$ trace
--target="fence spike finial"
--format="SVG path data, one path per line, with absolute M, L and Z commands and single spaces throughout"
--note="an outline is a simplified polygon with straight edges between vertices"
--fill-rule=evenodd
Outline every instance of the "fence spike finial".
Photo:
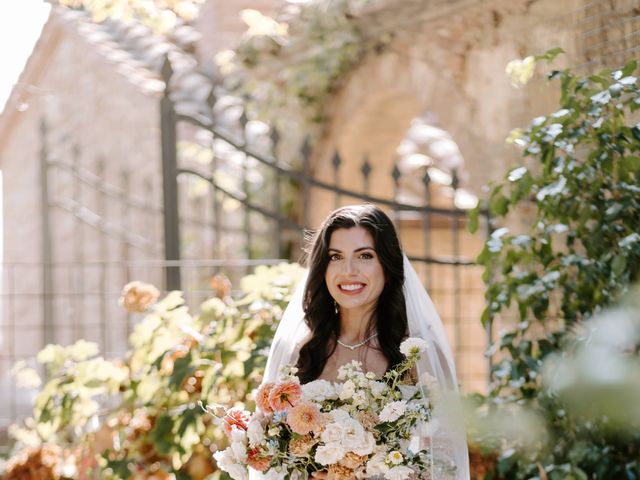
M 168 90 L 169 82 L 173 74 L 173 70 L 168 54 L 164 58 L 163 64 L 161 69 L 161 73 L 163 80 L 165 83 L 165 90 Z
M 397 185 L 401 176 L 401 172 L 398 166 L 398 162 L 395 162 L 391 174 L 392 177 L 395 185 Z
M 460 183 L 459 177 L 456 169 L 454 169 L 453 171 L 452 169 L 451 186 L 454 190 L 458 190 Z

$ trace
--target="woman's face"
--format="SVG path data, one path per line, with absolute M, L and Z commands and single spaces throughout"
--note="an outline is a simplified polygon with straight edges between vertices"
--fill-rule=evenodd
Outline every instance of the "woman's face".
M 342 309 L 353 310 L 361 310 L 363 314 L 374 311 L 379 297 L 384 287 L 385 281 L 383 268 L 379 260 L 371 234 L 365 228 L 359 227 L 337 229 L 331 235 L 329 245 L 329 261 L 325 275 L 326 284 L 331 295 Z

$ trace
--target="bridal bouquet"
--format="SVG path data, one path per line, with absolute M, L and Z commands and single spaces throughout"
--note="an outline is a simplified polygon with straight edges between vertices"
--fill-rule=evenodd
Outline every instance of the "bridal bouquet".
M 408 375 L 427 345 L 422 339 L 410 338 L 403 342 L 400 348 L 405 357 L 403 362 L 380 378 L 372 373 L 364 373 L 359 362 L 355 361 L 339 368 L 337 384 L 320 379 L 301 386 L 295 374 L 297 370 L 289 366 L 282 368 L 278 382 L 263 384 L 257 391 L 256 402 L 258 409 L 253 414 L 237 408 L 207 407 L 220 420 L 230 441 L 229 447 L 214 454 L 218 466 L 236 480 L 245 480 L 248 476 L 247 466 L 263 473 L 268 480 L 305 479 L 313 472 L 326 472 L 328 479 L 367 478 L 375 477 L 393 480 L 419 478 L 421 472 L 428 472 L 432 461 L 430 451 L 420 444 L 416 435 L 428 435 L 435 427 L 431 417 L 431 401 L 437 388 L 435 379 L 424 373 L 418 385 L 406 383 Z

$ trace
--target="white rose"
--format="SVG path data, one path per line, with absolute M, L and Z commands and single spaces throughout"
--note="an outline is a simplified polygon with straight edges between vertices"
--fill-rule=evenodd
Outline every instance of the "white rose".
M 414 337 L 410 337 L 403 341 L 400 346 L 400 350 L 403 355 L 408 356 L 411 354 L 415 354 L 426 351 L 428 347 L 428 343 L 424 340 L 419 338 Z
M 231 432 L 230 439 L 232 443 L 244 443 L 246 439 L 246 432 L 242 429 L 238 428 L 237 426 L 233 425 L 231 429 Z
M 334 386 L 329 382 L 325 380 L 319 379 L 303 385 L 302 386 L 303 399 L 310 401 L 322 402 L 328 399 L 335 398 L 336 396 L 336 392 Z
M 342 430 L 342 444 L 347 451 L 352 451 L 360 447 L 364 443 L 365 431 L 362 425 L 354 419 L 350 419 L 341 424 Z
M 248 480 L 248 472 L 247 468 L 243 465 L 237 464 L 233 464 L 228 466 L 227 473 L 235 480 Z
M 353 381 L 349 380 L 348 380 L 342 384 L 342 388 L 339 396 L 340 400 L 347 400 L 353 397 L 353 396 L 355 392 L 355 385 Z
M 371 392 L 375 399 L 381 397 L 387 386 L 384 382 L 376 381 L 372 381 L 371 383 L 370 381 L 370 386 Z
M 247 453 L 245 444 L 241 442 L 232 442 L 229 448 L 230 448 L 234 456 L 238 462 L 245 462 L 247 458 Z
M 235 459 L 232 451 L 228 448 L 223 450 L 216 451 L 213 455 L 219 468 L 227 472 L 227 467 L 235 463 Z
M 258 419 L 253 419 L 248 423 L 247 430 L 247 435 L 250 447 L 254 448 L 258 445 L 263 441 L 265 437 L 263 427 Z
M 340 424 L 336 423 L 331 423 L 326 425 L 324 430 L 321 435 L 321 440 L 326 443 L 333 443 L 341 441 L 343 432 L 342 433 L 342 428 Z
M 315 457 L 315 461 L 322 465 L 330 465 L 336 463 L 343 458 L 346 452 L 339 443 L 330 443 L 328 444 L 319 446 L 316 451 Z
M 370 455 L 374 450 L 376 443 L 374 435 L 370 432 L 365 432 L 364 437 L 363 435 L 363 440 L 360 445 L 356 448 L 351 451 L 357 455 L 363 456 Z
M 379 417 L 381 422 L 391 422 L 395 421 L 403 415 L 406 409 L 406 401 L 395 401 L 386 405 L 380 413 Z
M 348 412 L 342 409 L 338 408 L 331 411 L 330 413 L 335 422 L 339 422 L 338 423 L 342 422 L 347 421 L 351 418 Z
M 386 455 L 383 453 L 377 453 L 368 460 L 366 467 L 366 472 L 368 477 L 374 477 L 380 475 L 384 475 L 389 469 L 385 462 Z
M 388 480 L 405 480 L 409 478 L 415 472 L 411 468 L 404 466 L 396 466 L 389 469 L 384 475 Z
M 353 404 L 357 406 L 359 406 L 367 404 L 367 397 L 365 392 L 361 390 L 358 390 L 353 396 Z

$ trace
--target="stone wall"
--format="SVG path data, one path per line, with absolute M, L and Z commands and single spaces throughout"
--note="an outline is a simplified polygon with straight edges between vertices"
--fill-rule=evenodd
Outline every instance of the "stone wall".
M 423 13 L 405 9 L 397 2 L 394 10 L 376 15 L 377 28 L 384 29 L 384 22 L 396 22 L 393 41 L 383 52 L 370 54 L 350 75 L 328 107 L 329 117 L 321 142 L 314 151 L 312 169 L 318 179 L 333 182 L 332 158 L 337 150 L 342 157 L 341 183 L 348 188 L 362 189 L 359 170 L 364 156 L 368 156 L 373 166 L 369 190 L 380 196 L 393 196 L 393 184 L 389 173 L 398 158 L 397 149 L 414 119 L 426 115 L 440 128 L 446 130 L 457 144 L 464 159 L 464 168 L 459 172 L 463 187 L 482 198 L 484 185 L 503 176 L 507 169 L 522 161 L 517 150 L 505 144 L 505 138 L 513 128 L 526 126 L 535 116 L 552 111 L 557 102 L 557 94 L 538 76 L 522 89 L 513 88 L 503 69 L 510 60 L 540 53 L 559 45 L 566 51 L 553 65 L 558 68 L 572 66 L 581 71 L 590 71 L 611 63 L 622 63 L 625 56 L 616 52 L 623 48 L 629 60 L 637 50 L 640 38 L 629 33 L 638 30 L 638 21 L 631 2 L 606 2 L 537 0 L 533 1 L 515 0 L 425 2 Z M 467 391 L 486 388 L 486 360 L 482 355 L 488 343 L 478 322 L 483 305 L 483 287 L 479 270 L 464 272 L 465 295 L 461 337 L 447 312 L 442 314 L 455 351 L 460 355 L 458 362 L 463 386 Z M 312 188 L 310 204 L 324 207 L 311 209 L 312 224 L 317 224 L 335 204 L 331 195 Z M 434 229 L 432 247 L 435 254 L 449 252 L 452 245 L 446 230 Z M 446 298 L 452 292 L 432 284 L 431 289 L 436 304 L 443 312 L 451 307 Z M 418 251 L 424 240 L 418 229 L 403 236 L 405 249 Z M 467 235 L 463 250 L 472 258 L 480 251 L 482 238 Z M 530 217 L 523 212 L 511 221 L 514 228 L 526 228 Z M 451 274 L 442 269 L 439 285 L 451 285 Z M 341 204 L 352 203 L 355 199 L 343 198 Z M 592 39 L 595 34 L 600 40 L 599 44 Z M 414 174 L 422 176 L 422 169 Z M 499 334 L 499 324 L 494 335 Z

